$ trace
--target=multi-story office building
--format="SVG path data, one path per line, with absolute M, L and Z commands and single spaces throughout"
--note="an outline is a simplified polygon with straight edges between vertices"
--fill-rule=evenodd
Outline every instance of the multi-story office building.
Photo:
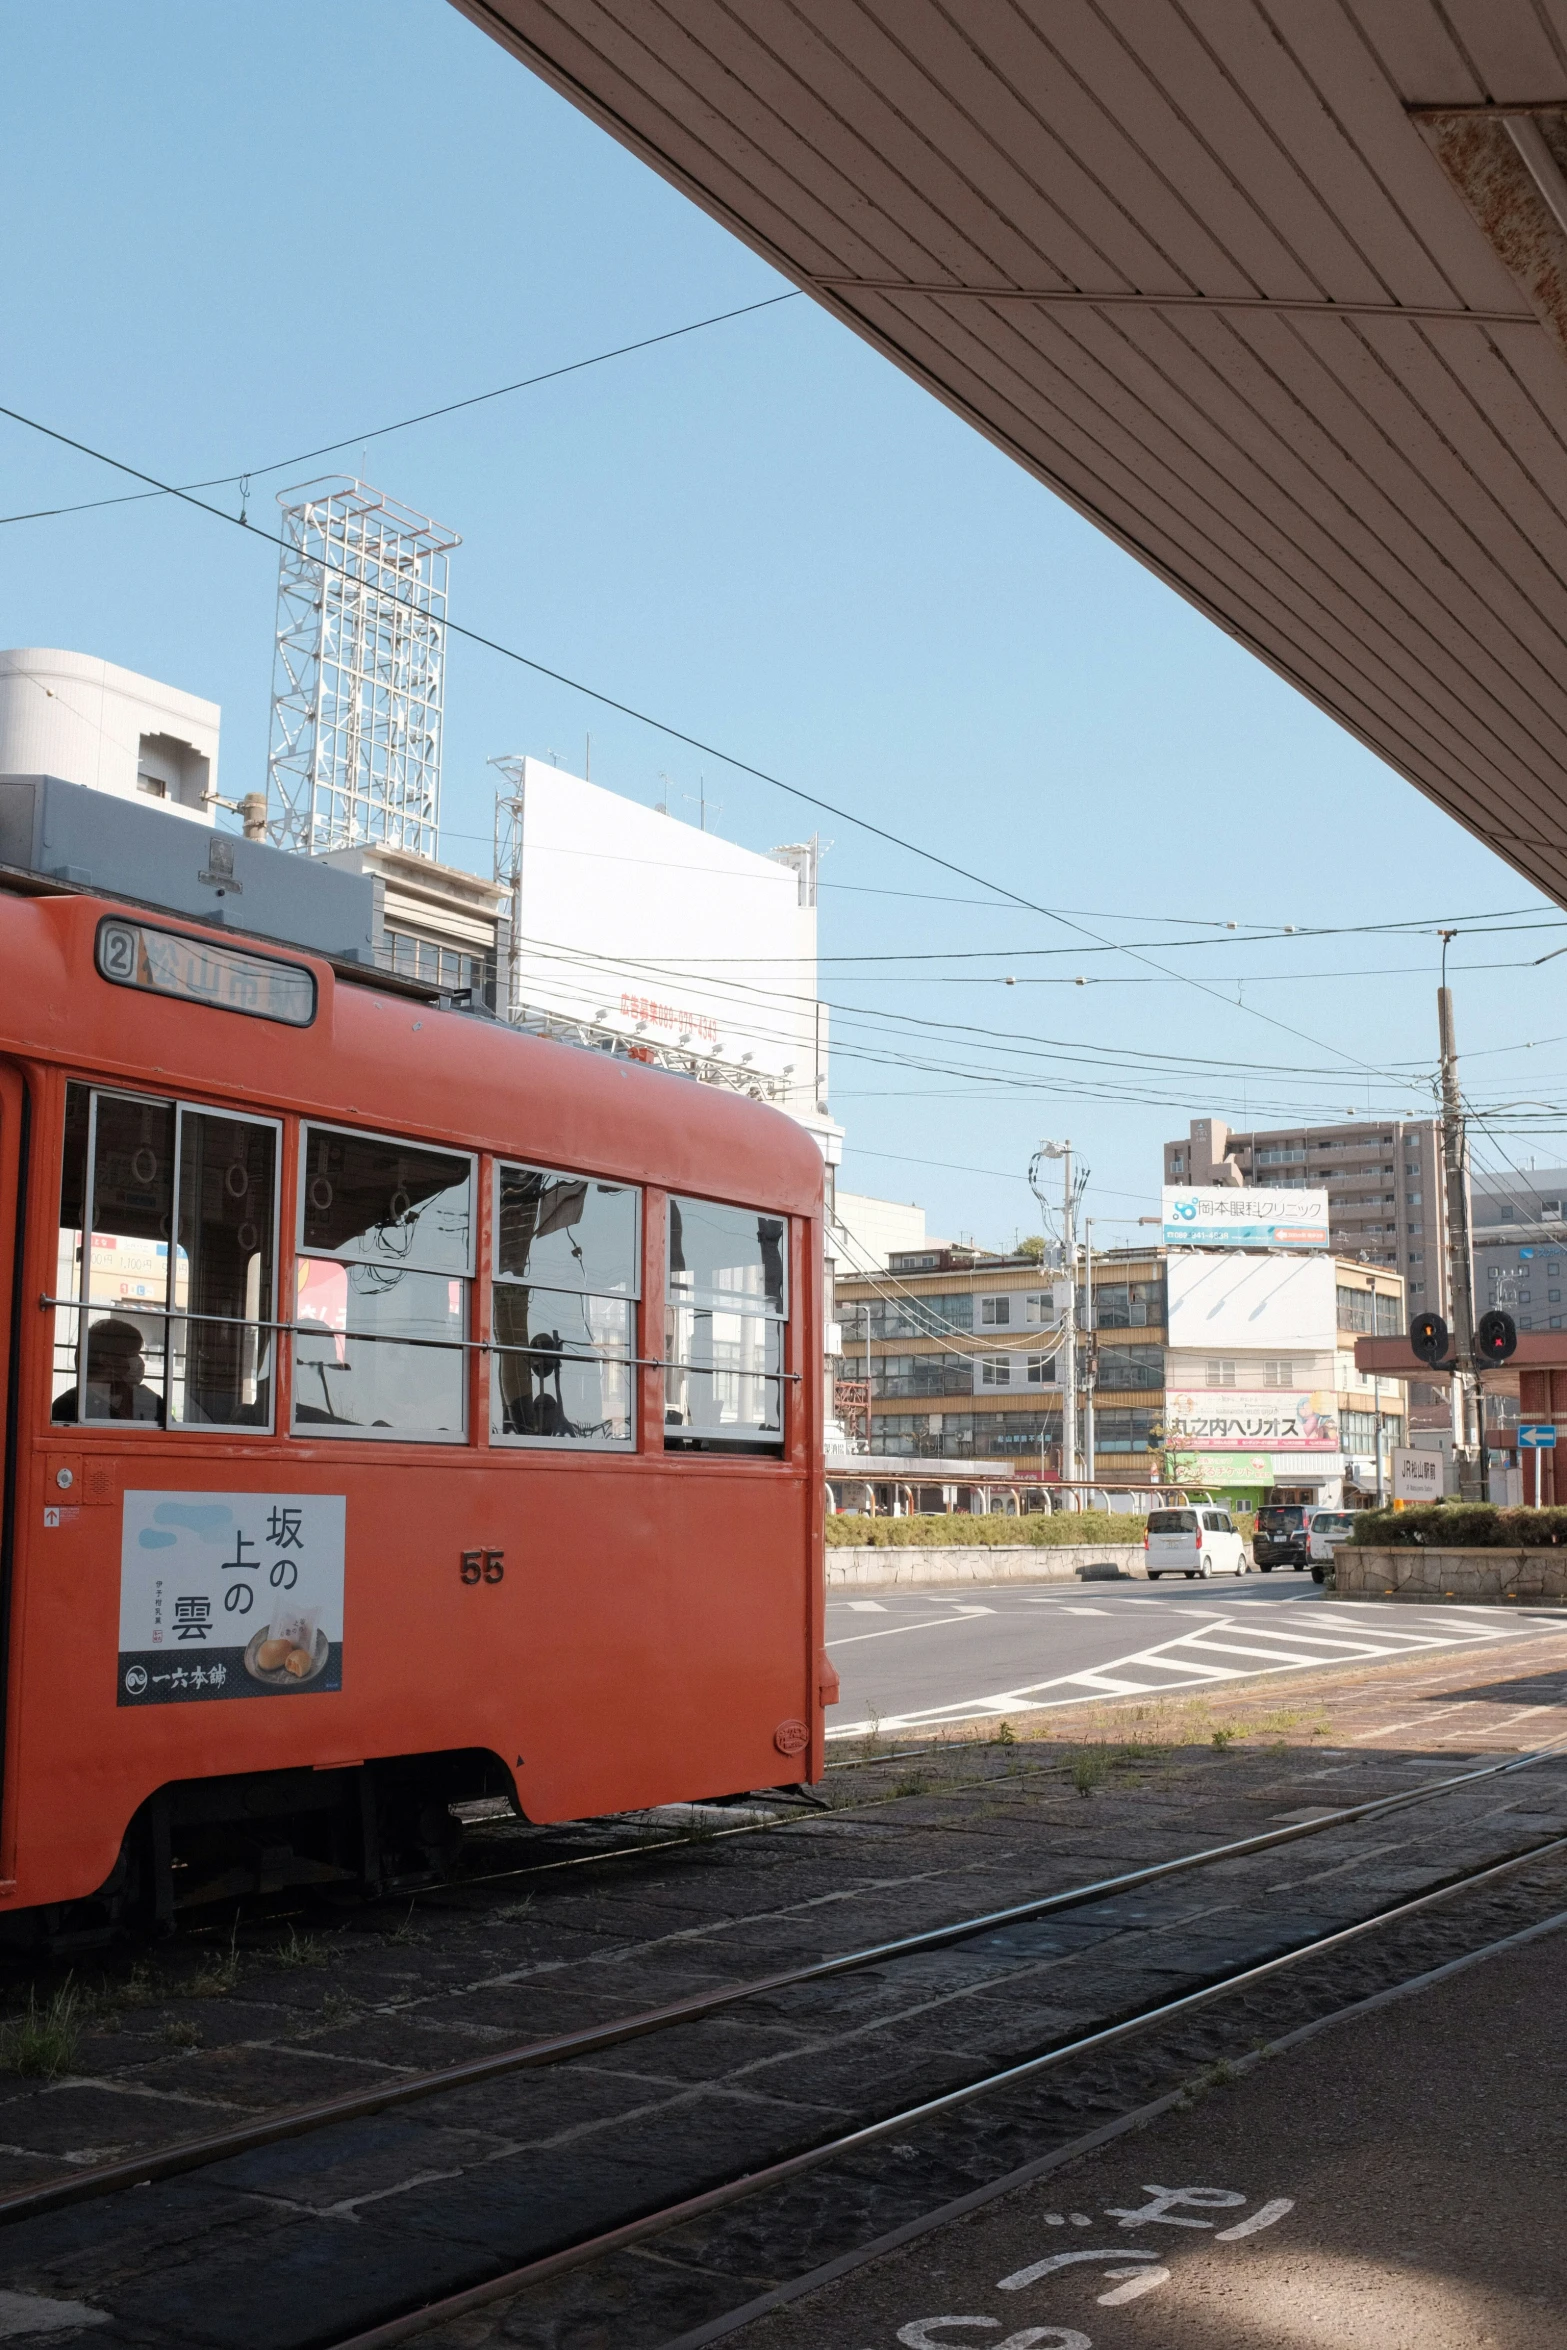
M 1325 1189 L 1328 1195 L 1330 1248 L 1337 1255 L 1396 1270 L 1403 1276 L 1410 1312 L 1435 1311 L 1451 1319 L 1440 1123 L 1435 1117 L 1240 1132 L 1212 1117 L 1191 1122 L 1188 1138 L 1164 1145 L 1164 1182 L 1203 1186 L 1236 1180 L 1269 1188 Z
M 1377 1456 L 1403 1440 L 1408 1416 L 1403 1382 L 1360 1374 L 1353 1359 L 1356 1335 L 1401 1333 L 1407 1306 L 1402 1275 L 1355 1258 L 1154 1248 L 1094 1253 L 1092 1341 L 1079 1337 L 1079 1429 L 1085 1437 L 1091 1362 L 1094 1474 L 1107 1480 L 1196 1479 L 1250 1506 L 1270 1493 L 1326 1503 L 1377 1489 Z M 872 1453 L 886 1457 L 1012 1460 L 1061 1474 L 1062 1394 L 1057 1343 L 1061 1278 L 1028 1259 L 937 1246 L 892 1255 L 886 1271 L 857 1277 L 840 1267 L 836 1293 L 846 1359 L 860 1377 L 869 1356 Z

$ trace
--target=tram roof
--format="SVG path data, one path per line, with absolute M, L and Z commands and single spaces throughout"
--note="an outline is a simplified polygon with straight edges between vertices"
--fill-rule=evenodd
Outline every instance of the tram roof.
M 729 1092 L 382 988 L 369 977 L 349 979 L 321 958 L 86 893 L 30 894 L 0 888 L 0 1053 L 68 1066 L 82 1074 L 147 1092 L 189 1091 L 266 1111 L 300 1114 L 800 1214 L 820 1209 L 823 1157 L 809 1133 L 780 1111 Z M 109 915 L 310 970 L 318 988 L 315 1019 L 300 1027 L 110 983 L 99 975 L 94 958 L 99 925 Z
M 930 0 L 818 0 L 758 11 L 715 0 L 453 0 L 559 91 L 1358 736 L 1471 833 L 1563 904 L 1567 885 L 1567 7 L 1551 0 L 1324 0 L 1302 9 L 1256 0 L 1192 9 L 1188 0 L 1056 0 L 1046 9 L 979 0 L 955 12 Z

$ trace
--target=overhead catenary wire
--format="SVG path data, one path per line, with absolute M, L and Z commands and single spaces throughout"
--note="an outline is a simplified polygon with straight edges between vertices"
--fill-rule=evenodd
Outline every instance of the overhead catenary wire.
M 1204 1074 L 1254 1073 L 1255 1063 L 1220 1060 L 1212 1056 L 1165 1054 L 1134 1047 L 1082 1045 L 1068 1038 L 1023 1038 L 1012 1032 L 900 1013 L 884 1008 L 867 1008 L 752 982 L 735 975 L 725 982 L 743 1009 L 759 998 L 765 1004 L 806 1008 L 820 1005 L 863 1026 L 895 1025 L 988 1040 L 991 1049 L 1013 1053 L 1043 1054 L 1079 1063 L 1097 1057 L 1166 1071 L 1183 1070 Z M 632 955 L 609 955 L 565 942 L 523 937 L 520 951 L 598 974 L 630 974 L 641 984 L 711 986 L 704 975 L 667 961 L 653 963 Z M 1343 1071 L 1276 1064 L 1273 1074 L 1317 1079 L 1342 1086 Z M 1408 1085 L 1423 1080 L 1427 1064 L 1421 1064 L 1419 1080 L 1399 1071 L 1373 1071 L 1387 1083 Z
M 434 625 L 660 733 L 827 814 L 963 880 L 994 893 L 996 898 L 1047 917 L 1158 972 L 1163 970 L 1142 949 L 1105 940 L 1077 921 L 856 813 L 555 668 L 522 651 L 443 615 Z M 286 551 L 289 541 L 146 471 L 12 407 L 0 403 L 0 415 L 114 469 L 215 519 Z M 1163 976 L 1332 1055 L 1366 1076 L 1384 1075 L 1357 1056 L 1248 1004 L 1233 1005 L 1219 989 L 1187 973 L 1162 972 Z M 321 568 L 348 577 L 346 567 L 323 556 L 315 558 Z
M 783 292 L 646 337 L 386 424 L 351 433 L 336 440 L 279 460 L 168 489 L 159 487 L 115 497 L 0 516 L 0 525 L 52 518 L 206 489 L 245 484 L 301 464 L 488 403 L 803 297 L 796 288 Z

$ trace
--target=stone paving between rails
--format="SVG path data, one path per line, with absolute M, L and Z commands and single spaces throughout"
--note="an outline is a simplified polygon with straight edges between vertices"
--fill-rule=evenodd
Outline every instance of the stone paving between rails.
M 487 1822 L 470 1837 L 467 1880 L 411 1901 L 279 1917 L 225 1913 L 161 1946 L 11 1981 L 0 2086 L 0 2189 L 797 1964 L 1280 1824 L 1281 1818 L 1393 1792 L 1476 1760 L 1567 1740 L 1567 1632 L 1549 1628 L 1524 1648 L 1314 1674 L 1272 1689 L 1031 1719 L 1010 1744 L 950 1737 L 931 1751 L 855 1760 L 825 1781 L 829 1813 L 778 1806 L 777 1824 L 710 1829 L 676 1842 L 666 1818 L 544 1830 Z M 777 1992 L 696 2025 L 235 2158 L 213 2170 L 6 2228 L 0 2289 L 104 2312 L 93 2342 L 296 2350 L 509 2267 L 622 2218 L 929 2096 L 1567 1828 L 1567 1760 L 1114 1901 L 826 1983 Z M 1476 1894 L 1099 2059 L 1074 2064 L 729 2213 L 429 2336 L 430 2342 L 661 2345 L 778 2283 L 1100 2124 L 1320 2010 L 1567 1904 L 1567 1868 L 1542 1861 Z

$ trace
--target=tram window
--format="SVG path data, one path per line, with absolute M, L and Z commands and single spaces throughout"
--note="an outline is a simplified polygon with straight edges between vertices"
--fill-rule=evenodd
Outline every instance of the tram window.
M 665 1444 L 669 1447 L 777 1452 L 782 1448 L 783 1339 L 787 1314 L 786 1219 L 689 1198 L 671 1198 L 668 1209 L 665 1407 Z
M 579 1175 L 503 1164 L 497 1168 L 496 1260 L 493 1299 L 492 1431 L 497 1441 L 619 1449 L 633 1442 L 634 1301 L 639 1292 L 638 1191 Z
M 54 1345 L 52 1418 L 57 1422 L 270 1427 L 276 1196 L 276 1127 L 268 1122 L 73 1085 L 68 1088 L 56 1298 Z
M 467 1156 L 353 1132 L 307 1125 L 302 1138 L 300 1241 L 295 1306 L 293 1426 L 298 1433 L 320 1432 L 408 1440 L 460 1442 L 466 1434 L 466 1348 L 473 1221 L 473 1161 Z

